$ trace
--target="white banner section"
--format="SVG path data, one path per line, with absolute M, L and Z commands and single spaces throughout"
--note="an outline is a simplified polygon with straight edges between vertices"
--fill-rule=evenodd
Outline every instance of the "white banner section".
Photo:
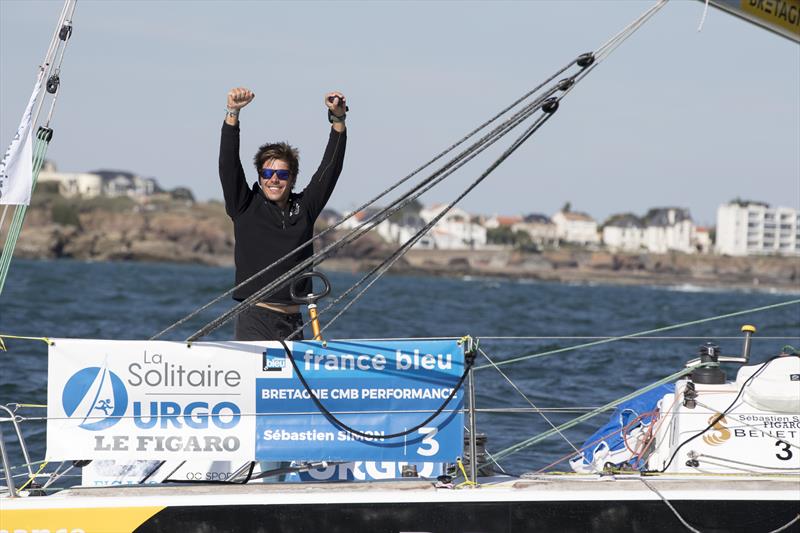
M 196 343 L 188 347 L 185 343 L 158 341 L 120 341 L 55 339 L 49 350 L 48 386 L 47 461 L 85 459 L 204 459 L 238 461 L 251 461 L 255 455 L 255 398 L 255 377 L 260 370 L 265 343 L 225 342 Z
M 19 204 L 29 205 L 33 184 L 32 145 L 33 109 L 41 91 L 41 79 L 36 84 L 17 131 L 4 155 L 0 164 L 0 204 Z

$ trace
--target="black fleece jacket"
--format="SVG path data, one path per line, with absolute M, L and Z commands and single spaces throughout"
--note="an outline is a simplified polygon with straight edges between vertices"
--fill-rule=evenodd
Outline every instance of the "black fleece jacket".
M 307 187 L 300 193 L 291 193 L 286 210 L 282 210 L 265 196 L 257 181 L 252 187 L 248 185 L 239 155 L 240 145 L 239 126 L 233 126 L 223 123 L 219 156 L 219 173 L 224 195 L 226 211 L 234 222 L 236 279 L 237 285 L 310 239 L 313 235 L 314 224 L 331 195 L 342 169 L 346 144 L 346 132 L 339 133 L 332 129 L 322 161 Z M 280 264 L 233 293 L 233 299 L 241 301 L 289 270 L 313 254 L 313 245 L 308 245 Z M 292 303 L 287 285 L 266 298 L 262 301 L 287 304 Z M 300 285 L 300 294 L 308 293 L 311 287 L 307 282 L 305 287 Z

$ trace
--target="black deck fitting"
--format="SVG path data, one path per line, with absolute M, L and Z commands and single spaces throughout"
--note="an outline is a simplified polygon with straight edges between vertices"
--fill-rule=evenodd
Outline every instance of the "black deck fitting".
M 576 62 L 579 67 L 585 68 L 593 64 L 595 60 L 594 54 L 591 51 L 586 53 L 582 54 L 577 58 Z
M 541 107 L 542 111 L 546 113 L 551 114 L 555 112 L 559 107 L 559 103 L 558 99 L 554 97 L 550 97 L 544 101 Z

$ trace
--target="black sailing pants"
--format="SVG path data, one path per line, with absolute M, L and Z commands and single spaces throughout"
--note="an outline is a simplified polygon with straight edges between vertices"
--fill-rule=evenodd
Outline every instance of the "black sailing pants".
M 256 306 L 252 306 L 236 316 L 235 325 L 235 340 L 244 341 L 281 340 L 286 338 L 304 323 L 301 313 L 287 314 Z M 303 340 L 303 332 L 301 331 L 290 340 Z

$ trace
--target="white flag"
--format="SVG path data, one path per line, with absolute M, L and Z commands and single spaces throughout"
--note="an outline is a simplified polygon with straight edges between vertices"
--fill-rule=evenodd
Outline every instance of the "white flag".
M 41 80 L 38 80 L 35 86 L 29 102 L 16 133 L 0 162 L 0 204 L 20 204 L 29 205 L 33 183 L 32 147 L 33 109 L 35 104 L 38 99 L 41 88 Z

